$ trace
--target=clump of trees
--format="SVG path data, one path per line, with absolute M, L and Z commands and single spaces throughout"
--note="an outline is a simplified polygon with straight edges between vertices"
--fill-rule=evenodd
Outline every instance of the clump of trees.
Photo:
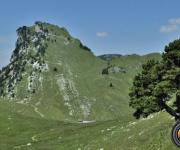
M 109 73 L 108 68 L 104 68 L 102 71 L 102 75 L 108 75 Z
M 132 88 L 130 90 L 129 97 L 130 95 L 130 100 L 129 105 L 135 109 L 134 115 L 137 119 L 141 117 L 141 116 L 146 117 L 152 113 L 160 111 L 164 109 L 171 115 L 175 117 L 176 119 L 180 118 L 180 39 L 178 39 L 166 46 L 163 54 L 162 55 L 162 60 L 160 61 L 150 60 L 145 64 L 142 67 L 142 72 L 136 75 L 134 79 Z M 172 107 L 166 104 L 166 102 L 170 101 L 175 93 L 176 99 Z
M 110 63 L 110 61 L 107 61 L 107 67 L 102 69 L 102 75 L 108 75 L 109 74 L 109 70 L 112 66 Z
M 84 45 L 80 42 L 79 46 L 81 46 L 79 47 L 87 51 L 91 52 L 91 49 Z

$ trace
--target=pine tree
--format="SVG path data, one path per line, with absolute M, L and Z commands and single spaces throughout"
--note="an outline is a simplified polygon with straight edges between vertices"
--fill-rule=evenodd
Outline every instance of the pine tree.
M 137 119 L 141 116 L 146 117 L 152 113 L 157 112 L 164 109 L 171 115 L 177 117 L 175 118 L 180 118 L 180 113 L 179 115 L 180 109 L 180 40 L 175 40 L 175 41 L 171 43 L 167 46 L 165 47 L 165 51 L 162 56 L 162 60 L 159 62 L 154 60 L 150 60 L 145 64 L 142 67 L 142 72 L 135 76 L 132 87 L 130 90 L 129 97 L 130 95 L 130 100 L 129 105 L 135 109 L 134 115 Z M 173 109 L 165 103 L 171 99 L 173 94 L 176 94 L 176 103 L 175 101 L 174 105 L 176 108 L 176 110 Z

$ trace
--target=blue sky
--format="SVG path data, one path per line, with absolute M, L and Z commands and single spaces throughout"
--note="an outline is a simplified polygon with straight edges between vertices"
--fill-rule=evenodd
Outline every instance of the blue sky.
M 0 27 L 0 67 L 8 63 L 10 55 L 15 46 L 16 36 L 16 29 L 20 26 L 27 25 L 27 26 L 31 25 L 38 20 L 55 24 L 66 27 L 73 36 L 80 39 L 84 44 L 91 48 L 95 55 L 107 53 L 132 54 L 132 53 L 143 54 L 154 52 L 162 52 L 165 46 L 171 41 L 180 37 L 180 13 L 179 8 L 180 4 L 180 0 L 105 0 L 33 0 L 18 0 L 14 1 L 6 0 L 0 0 L 0 16 L 1 20 Z

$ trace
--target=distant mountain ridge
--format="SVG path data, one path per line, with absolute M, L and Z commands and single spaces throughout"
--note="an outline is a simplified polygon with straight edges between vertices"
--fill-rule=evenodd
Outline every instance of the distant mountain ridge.
M 161 53 L 150 53 L 150 54 L 141 55 L 135 54 L 121 55 L 123 54 L 105 54 L 97 56 L 98 57 L 104 60 L 108 60 L 107 61 L 117 58 L 123 57 L 124 55 L 124 57 L 129 56 L 139 56 L 152 55 L 156 55 L 157 54 L 157 55 Z
M 104 60 L 112 60 L 114 58 L 119 58 L 123 55 L 119 54 L 102 54 L 104 55 L 99 55 L 98 57 Z

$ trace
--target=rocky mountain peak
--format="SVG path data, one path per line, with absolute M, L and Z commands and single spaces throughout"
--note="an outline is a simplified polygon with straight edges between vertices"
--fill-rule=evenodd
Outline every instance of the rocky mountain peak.
M 92 51 L 88 47 L 84 46 L 80 41 L 80 40 L 72 38 L 68 32 L 65 28 L 61 28 L 55 25 L 38 21 L 31 27 L 24 26 L 17 29 L 17 33 L 18 39 L 17 37 L 16 45 L 11 57 L 9 65 L 3 68 L 0 72 L 0 96 L 5 97 L 11 99 L 17 98 L 18 93 L 26 93 L 22 96 L 18 97 L 22 99 L 28 97 L 27 95 L 35 93 L 35 89 L 39 86 L 38 82 L 41 82 L 43 72 L 47 72 L 49 69 L 48 61 L 45 57 L 46 51 L 49 45 L 50 44 L 57 45 L 57 41 L 63 41 L 64 47 L 68 46 L 72 42 L 79 46 L 79 48 L 89 51 Z M 24 92 L 17 92 L 23 87 Z M 26 83 L 26 85 L 22 85 L 22 81 Z M 53 53 L 53 49 L 51 49 L 51 53 Z
M 3 68 L 0 74 L 0 79 L 1 83 L 0 88 L 0 96 L 3 97 L 7 96 L 7 97 L 12 99 L 16 97 L 18 81 L 19 83 L 25 74 L 30 74 L 29 81 L 30 82 L 28 86 L 28 92 L 34 92 L 34 88 L 32 86 L 33 79 L 35 75 L 38 75 L 34 72 L 40 71 L 38 72 L 43 72 L 48 70 L 48 64 L 45 62 L 44 57 L 45 51 L 48 45 L 47 42 L 50 38 L 51 33 L 48 29 L 48 27 L 44 26 L 44 24 L 39 22 L 35 22 L 37 23 L 31 27 L 28 27 L 24 26 L 17 29 L 17 34 L 18 36 L 15 49 L 12 54 L 10 61 L 10 64 Z M 30 71 L 28 73 L 28 70 L 32 70 Z

